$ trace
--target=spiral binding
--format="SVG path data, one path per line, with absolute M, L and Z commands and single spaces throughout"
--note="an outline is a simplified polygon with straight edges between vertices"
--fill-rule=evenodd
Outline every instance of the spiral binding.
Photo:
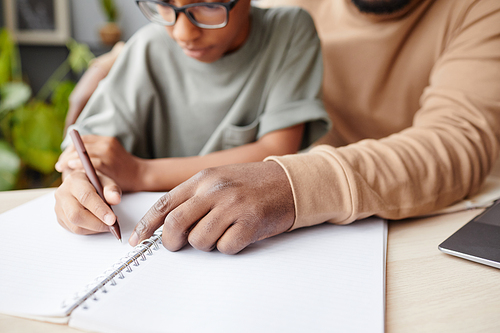
M 116 285 L 115 277 L 122 280 L 125 276 L 122 271 L 132 272 L 131 265 L 139 266 L 139 261 L 145 261 L 147 257 L 153 254 L 152 248 L 157 251 L 162 243 L 161 239 L 162 235 L 162 230 L 160 227 L 150 238 L 143 241 L 135 247 L 132 251 L 128 253 L 126 257 L 121 258 L 112 268 L 104 272 L 105 273 L 95 279 L 85 287 L 83 292 L 76 293 L 71 299 L 72 304 L 66 311 L 66 315 L 70 315 L 73 310 L 82 305 L 86 309 L 85 302 L 89 299 L 97 300 L 96 292 L 101 291 L 105 293 L 107 292 L 106 286 L 109 282 L 112 285 Z M 66 308 L 68 302 L 67 300 L 62 303 L 62 308 Z

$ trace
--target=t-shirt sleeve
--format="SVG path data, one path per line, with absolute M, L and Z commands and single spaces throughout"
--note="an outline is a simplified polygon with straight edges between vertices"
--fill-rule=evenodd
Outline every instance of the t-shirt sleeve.
M 275 76 L 267 98 L 266 107 L 260 121 L 258 137 L 273 131 L 304 123 L 306 124 L 302 145 L 302 149 L 307 147 L 328 131 L 330 124 L 329 119 L 322 102 L 321 97 L 323 70 L 320 42 L 312 19 L 307 12 L 298 8 L 288 20 L 283 20 L 274 28 L 281 32 L 288 31 L 289 40 L 285 47 L 281 62 Z
M 146 134 L 144 130 L 148 117 L 148 112 L 157 101 L 155 97 L 155 88 L 152 84 L 150 62 L 146 60 L 148 48 L 144 36 L 149 30 L 143 29 L 134 35 L 125 46 L 106 78 L 101 81 L 74 125 L 70 127 L 78 130 L 82 135 L 91 134 L 115 137 L 119 140 L 126 150 L 133 153 L 140 152 L 136 155 L 146 155 L 147 143 Z M 65 148 L 70 142 L 68 135 L 63 142 L 62 147 Z

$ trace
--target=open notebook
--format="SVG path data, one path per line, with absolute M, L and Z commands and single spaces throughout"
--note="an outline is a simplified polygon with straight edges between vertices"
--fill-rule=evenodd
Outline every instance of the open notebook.
M 385 220 L 374 218 L 344 226 L 325 224 L 293 231 L 253 244 L 239 254 L 231 256 L 214 251 L 207 253 L 187 247 L 176 253 L 166 251 L 158 235 L 134 249 L 125 243 L 121 244 L 110 233 L 88 236 L 74 235 L 59 226 L 53 211 L 54 197 L 52 192 L 0 215 L 0 252 L 3 256 L 0 271 L 0 313 L 68 324 L 73 327 L 98 332 L 315 332 L 350 331 L 384 332 L 385 288 L 385 266 L 387 227 Z M 123 238 L 127 240 L 136 223 L 161 194 L 157 193 L 125 194 L 121 204 L 114 208 L 119 217 Z

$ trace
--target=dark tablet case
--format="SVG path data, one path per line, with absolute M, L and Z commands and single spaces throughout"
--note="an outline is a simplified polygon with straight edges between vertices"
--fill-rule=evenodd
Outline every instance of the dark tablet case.
M 449 254 L 480 263 L 498 268 L 500 268 L 500 200 L 497 200 L 492 206 L 488 208 L 481 214 L 477 216 L 439 245 L 439 249 L 445 253 Z

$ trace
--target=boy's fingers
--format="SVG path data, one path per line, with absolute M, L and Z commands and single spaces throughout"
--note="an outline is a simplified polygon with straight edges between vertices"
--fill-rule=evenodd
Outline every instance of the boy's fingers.
M 62 153 L 59 157 L 58 161 L 55 166 L 55 168 L 58 172 L 62 172 L 66 168 L 68 167 L 72 169 L 82 169 L 83 167 L 80 160 L 75 148 L 73 144 L 70 144 Z M 95 153 L 97 147 L 94 147 L 94 143 L 99 143 L 101 137 L 94 135 L 85 135 L 81 137 L 83 141 L 86 145 L 86 149 L 90 152 Z
M 55 164 L 55 168 L 58 172 L 62 172 L 64 169 L 68 167 L 68 162 L 71 160 L 77 159 L 79 158 L 77 153 L 73 145 L 69 145 L 63 152 L 59 157 L 57 163 Z
M 115 181 L 110 178 L 99 173 L 99 176 L 101 180 L 102 186 L 103 184 L 104 195 L 106 200 L 109 205 L 116 205 L 120 203 L 121 201 L 122 191 L 120 187 Z
M 109 227 L 93 214 L 84 208 L 75 200 L 73 204 L 66 204 L 63 209 L 62 215 L 66 217 L 66 219 L 69 223 L 66 224 L 66 228 L 72 232 L 78 234 L 90 234 L 94 233 L 107 232 L 109 231 Z
M 56 201 L 55 211 L 59 222 L 62 226 L 71 231 L 78 234 L 85 234 L 108 231 L 109 227 L 100 220 L 104 219 L 106 214 L 110 210 L 108 206 L 104 204 L 86 178 L 84 172 L 72 172 L 55 193 Z M 89 208 L 91 206 L 95 208 L 93 213 Z M 102 217 L 100 218 L 94 214 L 98 214 Z
M 83 164 L 82 164 L 80 159 L 76 158 L 75 159 L 71 159 L 67 160 L 66 164 L 61 166 L 63 171 L 65 165 L 68 167 L 75 170 L 76 169 L 83 169 Z
M 82 140 L 87 147 L 87 144 L 91 144 L 96 142 L 100 142 L 104 137 L 102 136 L 90 134 L 88 134 L 82 136 Z
M 71 190 L 74 198 L 81 204 L 81 206 L 87 210 L 105 224 L 111 225 L 115 222 L 116 218 L 112 210 L 107 203 L 103 201 L 89 180 L 84 172 L 78 172 L 74 171 L 70 176 L 75 178 L 80 183 L 79 186 L 73 186 Z M 72 217 L 72 221 L 77 222 L 84 214 L 78 215 Z M 102 176 L 101 179 L 107 182 L 112 180 L 106 180 Z M 77 225 L 81 223 L 73 223 Z

